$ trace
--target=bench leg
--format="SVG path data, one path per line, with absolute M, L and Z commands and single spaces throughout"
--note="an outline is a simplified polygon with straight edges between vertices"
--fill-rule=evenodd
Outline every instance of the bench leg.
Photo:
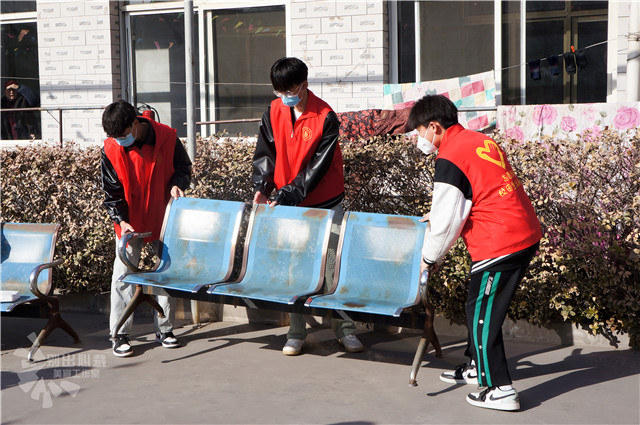
M 432 344 L 435 350 L 436 357 L 440 358 L 443 356 L 441 347 L 433 326 L 433 322 L 435 317 L 435 307 L 430 303 L 425 306 L 425 311 L 426 315 L 423 333 L 416 351 L 412 365 L 409 386 L 418 386 L 416 378 L 425 353 L 429 345 Z
M 111 336 L 111 340 L 115 340 L 117 336 L 118 331 L 127 319 L 141 303 L 146 302 L 156 309 L 159 315 L 159 317 L 164 318 L 164 311 L 157 301 L 152 295 L 144 293 L 141 285 L 136 285 L 136 289 L 132 298 L 121 315 L 118 319 Z
M 50 317 L 45 327 L 42 329 L 29 351 L 28 356 L 28 361 L 34 361 L 35 354 L 39 348 L 46 340 L 53 330 L 60 328 L 68 333 L 73 338 L 75 343 L 79 343 L 80 339 L 78 335 L 66 321 L 61 316 L 59 309 L 59 301 L 55 298 L 49 298 L 46 300 L 50 310 Z

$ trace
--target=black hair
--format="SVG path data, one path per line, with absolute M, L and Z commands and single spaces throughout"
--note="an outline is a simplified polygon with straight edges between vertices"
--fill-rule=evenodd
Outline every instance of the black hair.
M 303 82 L 307 81 L 308 69 L 305 63 L 300 59 L 293 57 L 286 57 L 277 60 L 272 66 L 270 74 L 270 78 L 274 89 L 279 92 L 284 92 L 294 88 Z
M 125 129 L 131 126 L 136 118 L 137 114 L 136 109 L 129 103 L 123 100 L 119 100 L 108 105 L 105 109 L 102 116 L 102 123 L 103 129 L 108 136 L 112 137 L 121 135 Z
M 439 123 L 444 129 L 446 129 L 458 123 L 457 109 L 453 102 L 444 96 L 440 95 L 426 95 L 417 101 L 411 109 L 405 129 L 408 133 L 421 125 L 427 127 L 430 122 L 435 121 Z

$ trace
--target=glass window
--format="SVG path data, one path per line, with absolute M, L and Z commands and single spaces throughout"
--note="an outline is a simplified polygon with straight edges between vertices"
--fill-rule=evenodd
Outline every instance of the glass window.
M 415 63 L 416 57 L 415 34 L 415 8 L 413 2 L 403 1 L 397 3 L 398 29 L 398 83 L 416 82 L 416 70 Z
M 520 104 L 522 100 L 521 91 L 524 83 L 526 87 L 526 104 L 553 103 L 606 102 L 607 86 L 606 68 L 607 58 L 607 26 L 607 1 L 576 1 L 568 0 L 546 1 L 534 1 L 526 0 L 526 59 L 523 64 L 520 45 L 521 22 L 520 13 L 521 1 L 501 1 L 502 41 L 501 104 Z M 426 81 L 457 77 L 486 71 L 494 68 L 494 1 L 416 1 L 412 2 L 397 2 L 398 26 L 398 60 L 399 82 Z M 586 48 L 588 66 L 574 74 L 566 74 L 562 55 L 558 59 L 559 75 L 552 75 L 546 58 L 560 55 L 569 51 L 572 45 L 579 51 Z M 416 47 L 412 40 L 415 33 L 413 22 L 413 8 L 419 4 L 420 46 Z M 541 59 L 541 78 L 533 81 L 527 62 Z M 411 51 L 418 55 L 421 75 L 414 79 L 411 73 L 415 63 Z M 522 67 L 526 67 L 525 81 L 521 81 Z
M 520 63 L 520 3 L 507 1 L 502 3 L 502 93 L 502 104 L 506 105 L 513 104 L 518 104 L 521 102 Z
M 494 1 L 425 1 L 420 3 L 420 67 L 421 73 L 419 81 L 428 81 L 463 76 L 488 71 L 494 69 Z
M 286 55 L 285 6 L 216 10 L 211 12 L 212 37 L 213 45 L 207 50 L 213 57 L 214 79 L 213 89 L 215 105 L 215 120 L 224 120 L 260 118 L 269 104 L 274 98 L 269 76 L 271 67 L 276 60 Z M 231 123 L 217 125 L 218 131 L 225 130 L 231 134 L 242 133 L 249 135 L 257 135 L 259 123 Z
M 155 119 L 176 129 L 179 137 L 186 137 L 186 108 L 184 22 L 184 12 L 135 16 L 131 17 L 132 44 L 133 60 L 134 103 L 138 106 L 146 104 L 156 109 L 158 113 Z M 195 63 L 198 64 L 197 45 L 197 27 L 193 37 L 194 43 Z M 194 83 L 198 83 L 198 73 L 196 68 Z M 196 95 L 196 109 L 199 105 L 199 97 Z M 194 16 L 193 23 L 197 26 L 197 18 Z M 199 120 L 198 113 L 195 120 Z
M 532 1 L 530 0 L 526 2 L 526 12 L 537 12 L 560 11 L 564 11 L 566 7 L 565 1 L 560 0 L 550 1 L 546 0 L 540 1 Z
M 534 80 L 529 77 L 530 70 L 527 66 L 526 104 L 561 103 L 586 103 L 606 101 L 607 87 L 606 65 L 607 61 L 607 43 L 601 43 L 607 41 L 607 2 L 599 1 L 564 1 L 557 3 L 563 7 L 557 10 L 556 5 L 537 4 L 546 2 L 527 2 L 527 21 L 526 25 L 527 47 L 526 56 L 528 62 L 540 58 L 540 80 Z M 585 68 L 572 74 L 566 72 L 564 60 L 561 56 L 558 62 L 561 74 L 553 76 L 550 72 L 547 57 L 559 55 L 570 51 L 572 45 L 577 51 L 587 48 L 586 53 L 588 64 Z
M 588 48 L 585 52 L 588 63 L 586 67 L 575 74 L 577 79 L 577 103 L 583 103 L 606 102 L 607 90 L 606 84 L 607 78 L 606 66 L 607 60 L 607 43 Z M 588 20 L 578 20 L 577 25 L 577 30 L 578 46 L 589 46 L 600 42 L 607 39 L 607 20 L 601 20 L 592 21 Z
M 10 23 L 1 25 L 2 55 L 1 63 L 2 83 L 2 109 L 36 107 L 40 106 L 39 76 L 37 30 L 36 22 L 28 23 Z M 2 112 L 2 140 L 40 138 L 40 112 L 25 111 L 21 112 Z
M 608 7 L 608 1 L 598 1 L 591 0 L 587 1 L 571 1 L 571 11 L 583 11 L 602 10 L 602 9 L 606 10 Z
M 546 20 L 542 21 L 532 22 L 527 23 L 527 29 L 526 33 L 527 41 L 527 49 L 526 56 L 528 61 L 545 58 L 549 56 L 556 55 L 563 52 L 564 40 L 564 22 L 561 20 Z M 559 59 L 560 75 L 552 75 L 549 71 L 548 62 L 541 60 L 540 69 L 540 79 L 536 80 L 531 79 L 529 75 L 530 70 L 527 64 L 526 99 L 527 104 L 560 104 L 564 103 L 564 79 L 563 62 L 561 58 Z
M 0 10 L 2 14 L 12 13 L 31 12 L 35 12 L 37 9 L 37 1 L 10 1 L 2 0 L 0 3 Z

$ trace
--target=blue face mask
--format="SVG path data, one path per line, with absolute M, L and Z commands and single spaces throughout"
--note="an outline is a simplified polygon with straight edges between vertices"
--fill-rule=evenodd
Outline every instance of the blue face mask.
M 118 138 L 115 138 L 116 142 L 121 146 L 124 147 L 128 147 L 132 145 L 135 141 L 135 137 L 133 135 L 131 131 L 127 136 Z
M 293 95 L 295 96 L 282 96 L 281 98 L 284 105 L 288 107 L 293 107 L 297 105 L 300 101 L 301 100 L 298 95 Z
M 133 127 L 132 130 L 129 134 L 124 137 L 116 138 L 115 139 L 118 144 L 123 147 L 127 147 L 131 146 L 135 142 L 135 138 L 133 135 Z

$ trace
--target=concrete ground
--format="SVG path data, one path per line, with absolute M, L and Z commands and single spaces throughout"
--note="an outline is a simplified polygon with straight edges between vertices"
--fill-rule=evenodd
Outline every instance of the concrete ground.
M 302 356 L 287 357 L 280 354 L 288 328 L 227 322 L 208 323 L 198 326 L 185 324 L 174 332 L 184 345 L 179 349 L 164 349 L 155 343 L 150 317 L 135 317 L 133 340 L 135 355 L 129 358 L 116 358 L 111 353 L 107 315 L 64 313 L 65 317 L 80 335 L 82 341 L 78 346 L 62 331 L 56 330 L 39 352 L 37 363 L 28 363 L 26 357 L 30 334 L 43 328 L 45 320 L 3 317 L 1 323 L 1 424 L 12 424 L 409 424 L 640 424 L 640 354 L 629 349 L 582 345 L 564 346 L 553 344 L 507 341 L 507 349 L 515 385 L 520 394 L 521 408 L 520 412 L 501 412 L 477 408 L 466 403 L 465 396 L 476 387 L 445 384 L 437 378 L 442 371 L 463 362 L 464 338 L 439 333 L 445 358 L 436 359 L 431 351 L 426 355 L 418 375 L 419 387 L 410 387 L 408 383 L 412 360 L 420 336 L 414 332 L 390 333 L 362 328 L 358 335 L 367 348 L 364 353 L 346 354 L 328 328 L 312 328 Z

